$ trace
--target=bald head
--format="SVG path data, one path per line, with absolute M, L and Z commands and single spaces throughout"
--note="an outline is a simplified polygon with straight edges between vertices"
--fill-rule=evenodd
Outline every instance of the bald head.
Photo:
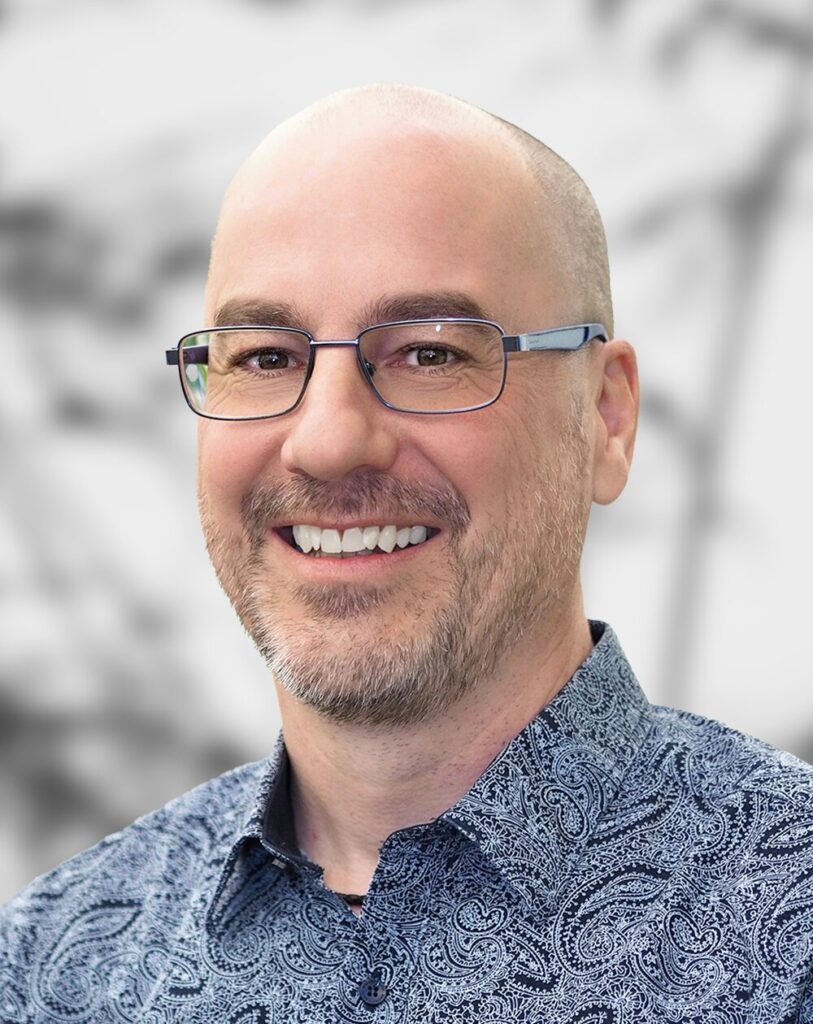
M 534 266 L 539 294 L 549 312 L 551 323 L 536 322 L 521 329 L 538 328 L 566 322 L 602 322 L 612 334 L 612 311 L 605 237 L 599 213 L 589 190 L 570 165 L 540 141 L 513 124 L 451 96 L 411 86 L 375 85 L 341 91 L 318 101 L 275 128 L 238 171 L 225 197 L 215 238 L 207 309 L 212 313 L 219 279 L 218 252 L 220 238 L 231 219 L 250 217 L 271 200 L 278 204 L 287 195 L 299 210 L 312 205 L 314 217 L 325 215 L 324 194 L 335 186 L 335 198 L 326 204 L 333 217 L 350 216 L 343 174 L 352 160 L 364 163 L 365 174 L 355 177 L 356 203 L 371 195 L 371 175 L 378 173 L 377 187 L 384 181 L 391 203 L 409 217 L 404 196 L 439 195 L 441 187 L 452 191 L 458 183 L 462 204 L 468 203 L 467 221 L 478 217 L 478 208 L 499 198 L 506 240 L 524 266 Z M 417 176 L 407 164 L 423 159 L 424 177 Z M 447 202 L 448 216 L 466 216 Z M 432 172 L 447 175 L 445 184 L 432 180 Z

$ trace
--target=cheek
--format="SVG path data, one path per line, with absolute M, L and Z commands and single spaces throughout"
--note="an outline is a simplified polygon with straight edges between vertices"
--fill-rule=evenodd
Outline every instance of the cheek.
M 492 421 L 483 424 L 475 449 L 471 472 L 481 480 L 480 489 L 489 512 L 500 520 L 497 525 L 503 525 L 511 516 L 533 514 L 541 482 L 552 471 L 557 471 L 556 463 L 560 456 L 558 449 L 566 430 L 567 403 L 554 386 L 532 386 L 531 382 L 519 381 L 507 387 L 499 402 L 494 405 Z
M 203 420 L 198 429 L 198 494 L 223 527 L 231 517 L 238 517 L 243 497 L 254 483 L 265 473 L 270 455 L 268 438 L 259 433 L 255 424 L 225 423 Z
M 433 436 L 427 435 L 421 447 L 440 474 L 463 496 L 470 510 L 473 528 L 479 532 L 503 525 L 526 481 L 529 465 L 535 456 L 531 447 L 530 433 L 523 418 L 511 414 L 509 407 L 499 409 L 499 402 L 492 407 L 454 418 Z

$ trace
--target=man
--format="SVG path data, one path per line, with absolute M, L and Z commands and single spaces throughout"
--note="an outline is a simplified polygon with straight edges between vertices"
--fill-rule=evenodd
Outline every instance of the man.
M 628 342 L 614 340 L 604 237 L 591 195 L 569 165 L 516 127 L 449 97 L 407 87 L 372 87 L 332 96 L 278 128 L 242 167 L 226 195 L 213 246 L 203 330 L 185 337 L 173 353 L 189 405 L 199 416 L 199 499 L 204 530 L 218 578 L 276 677 L 284 736 L 270 760 L 238 769 L 167 805 L 32 884 L 2 914 L 0 977 L 3 1021 L 421 1021 L 448 1022 L 813 1021 L 813 781 L 810 767 L 711 721 L 647 704 L 610 627 L 584 618 L 578 568 L 590 502 L 612 502 L 626 485 L 639 407 L 635 356 Z

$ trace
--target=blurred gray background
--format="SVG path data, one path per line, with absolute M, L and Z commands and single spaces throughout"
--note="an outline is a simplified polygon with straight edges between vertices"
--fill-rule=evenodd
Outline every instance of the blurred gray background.
M 619 329 L 638 349 L 644 391 L 637 459 L 629 489 L 616 505 L 596 511 L 584 560 L 588 611 L 613 623 L 650 698 L 717 718 L 812 760 L 813 696 L 808 638 L 812 560 L 810 422 L 813 341 L 809 304 L 813 231 L 813 8 L 808 0 L 548 0 L 400 0 L 0 0 L 0 902 L 41 871 L 191 786 L 235 764 L 266 755 L 279 727 L 270 679 L 215 583 L 200 537 L 194 498 L 195 423 L 162 352 L 184 332 L 199 327 L 208 245 L 222 191 L 237 164 L 274 124 L 322 94 L 366 81 L 403 80 L 454 93 L 523 126 L 563 154 L 588 181 L 606 218 Z

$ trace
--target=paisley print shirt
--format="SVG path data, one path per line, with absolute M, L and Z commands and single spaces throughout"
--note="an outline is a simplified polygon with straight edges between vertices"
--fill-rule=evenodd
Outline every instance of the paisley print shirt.
M 490 765 L 468 793 L 439 819 L 391 834 L 381 848 L 380 860 L 360 917 L 322 883 L 320 869 L 297 852 L 290 816 L 287 758 L 281 740 L 270 760 L 239 768 L 181 797 L 40 878 L 0 912 L 0 1018 L 1 1022 L 291 1024 L 406 1022 L 600 1024 L 813 1022 L 813 769 L 791 756 L 697 715 L 648 705 L 610 628 L 593 623 L 595 649 L 565 687 Z

